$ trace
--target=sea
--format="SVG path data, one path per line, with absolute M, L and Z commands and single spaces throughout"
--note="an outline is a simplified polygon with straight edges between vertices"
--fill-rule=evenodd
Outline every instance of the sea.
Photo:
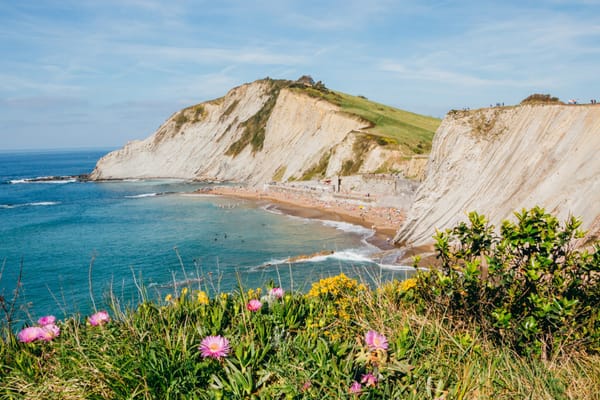
M 196 193 L 212 184 L 178 180 L 134 180 L 91 182 L 76 178 L 92 171 L 98 159 L 107 153 L 108 149 L 0 152 L 0 297 L 6 307 L 14 307 L 13 318 L 27 322 L 49 313 L 61 318 L 86 315 L 94 310 L 107 308 L 116 300 L 123 307 L 132 307 L 144 300 L 162 301 L 168 293 L 176 297 L 184 287 L 194 290 L 204 290 L 212 294 L 273 285 L 296 291 L 308 291 L 313 282 L 342 272 L 370 284 L 378 284 L 393 278 L 404 279 L 411 274 L 410 269 L 373 261 L 379 250 L 366 240 L 374 233 L 366 228 L 342 222 L 307 219 L 283 214 L 275 204 Z

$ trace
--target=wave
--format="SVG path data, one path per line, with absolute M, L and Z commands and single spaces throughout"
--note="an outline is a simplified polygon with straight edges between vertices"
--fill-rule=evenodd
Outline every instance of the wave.
M 167 191 L 169 192 L 155 192 L 145 193 L 134 195 L 129 195 L 123 196 L 126 198 L 142 198 L 160 196 L 168 195 L 177 193 L 178 192 L 173 192 Z
M 346 222 L 329 220 L 321 220 L 322 224 L 326 226 L 332 227 L 339 230 L 349 233 L 355 233 L 365 237 L 371 237 L 375 232 L 371 229 L 366 228 L 362 226 Z
M 263 210 L 272 214 L 279 215 L 286 215 L 282 211 L 278 209 L 275 205 L 271 204 L 268 204 L 260 208 L 263 209 Z M 305 219 L 305 218 L 290 216 L 290 217 L 294 218 Z
M 167 283 L 159 283 L 153 282 L 147 285 L 150 287 L 155 287 L 161 289 L 169 288 L 176 289 L 180 287 L 185 287 L 194 284 L 202 283 L 205 279 L 202 277 L 193 277 L 184 280 L 174 281 Z
M 38 176 L 40 177 L 28 178 L 14 179 L 7 182 L 10 184 L 20 184 L 37 183 L 56 184 L 60 184 L 73 183 L 79 181 L 78 177 L 71 176 Z
M 144 193 L 142 194 L 135 195 L 131 195 L 123 196 L 126 198 L 141 198 L 158 196 L 160 194 L 158 193 Z
M 0 204 L 0 208 L 7 209 L 17 208 L 24 207 L 28 207 L 47 206 L 51 206 L 61 204 L 61 202 L 45 201 L 41 201 L 43 202 L 35 202 L 16 204 Z
M 381 268 L 390 270 L 405 271 L 415 271 L 415 267 L 408 265 L 403 265 L 385 264 L 378 264 Z
M 335 251 L 324 251 L 309 255 L 303 255 L 279 259 L 272 259 L 258 266 L 257 268 L 261 269 L 273 266 L 282 265 L 306 263 L 313 263 L 322 262 L 328 260 L 336 260 L 360 263 L 376 264 L 376 262 L 362 251 L 358 251 L 354 249 L 349 250 Z

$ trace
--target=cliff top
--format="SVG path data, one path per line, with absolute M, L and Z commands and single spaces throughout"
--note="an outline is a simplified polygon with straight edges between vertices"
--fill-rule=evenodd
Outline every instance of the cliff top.
M 374 136 L 380 144 L 399 144 L 405 154 L 424 154 L 429 153 L 434 134 L 441 123 L 440 119 L 434 117 L 421 115 L 372 101 L 361 95 L 356 96 L 329 89 L 320 81 L 315 83 L 310 76 L 304 76 L 295 81 L 266 78 L 245 85 L 250 85 L 257 82 L 267 82 L 271 84 L 271 90 L 276 93 L 282 89 L 287 89 L 326 101 L 338 107 L 344 112 L 358 117 L 367 122 L 369 126 L 362 131 Z M 209 102 L 218 102 L 220 98 Z

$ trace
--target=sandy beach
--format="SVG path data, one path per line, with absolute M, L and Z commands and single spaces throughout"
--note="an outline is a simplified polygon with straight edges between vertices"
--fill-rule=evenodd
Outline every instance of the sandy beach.
M 394 248 L 390 243 L 404 218 L 404 214 L 401 210 L 390 207 L 380 207 L 365 203 L 361 203 L 356 201 L 328 200 L 317 197 L 309 193 L 293 192 L 265 191 L 252 188 L 225 186 L 220 186 L 207 190 L 203 190 L 201 194 L 209 194 L 241 198 L 272 203 L 281 211 L 287 214 L 308 218 L 341 221 L 359 225 L 376 231 L 370 242 L 383 250 L 388 250 Z

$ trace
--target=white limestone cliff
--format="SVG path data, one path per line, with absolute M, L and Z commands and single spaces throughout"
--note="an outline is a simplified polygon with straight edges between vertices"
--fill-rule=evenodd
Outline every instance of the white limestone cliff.
M 340 173 L 344 162 L 355 157 L 353 145 L 361 129 L 368 127 L 369 123 L 356 116 L 340 111 L 338 107 L 322 99 L 311 97 L 299 90 L 294 90 L 284 87 L 274 96 L 273 80 L 261 80 L 232 89 L 225 97 L 188 108 L 176 113 L 151 136 L 144 140 L 130 142 L 124 148 L 110 153 L 101 159 L 90 176 L 94 180 L 137 178 L 175 178 L 205 180 L 237 181 L 257 185 L 274 180 L 298 179 L 322 160 L 326 161 L 324 175 L 330 177 Z M 247 122 L 261 113 L 265 113 L 268 120 L 264 121 L 264 138 L 259 146 L 239 145 L 239 140 L 245 136 Z M 376 157 L 369 157 L 368 153 L 364 155 L 367 161 L 358 172 L 372 172 L 385 163 L 389 166 L 402 157 L 378 148 Z M 267 113 L 263 111 L 269 101 L 276 101 Z M 239 146 L 236 151 L 231 151 L 237 142 Z M 371 147 L 377 148 L 374 142 Z
M 513 212 L 539 205 L 563 221 L 570 215 L 581 217 L 584 223 L 583 228 L 598 232 L 600 223 L 600 105 L 524 105 L 449 113 L 436 133 L 427 166 L 426 177 L 418 189 L 407 219 L 394 239 L 396 244 L 413 247 L 430 245 L 436 229 L 450 228 L 467 219 L 467 214 L 472 211 L 485 215 L 497 226 L 503 219 L 512 218 Z

